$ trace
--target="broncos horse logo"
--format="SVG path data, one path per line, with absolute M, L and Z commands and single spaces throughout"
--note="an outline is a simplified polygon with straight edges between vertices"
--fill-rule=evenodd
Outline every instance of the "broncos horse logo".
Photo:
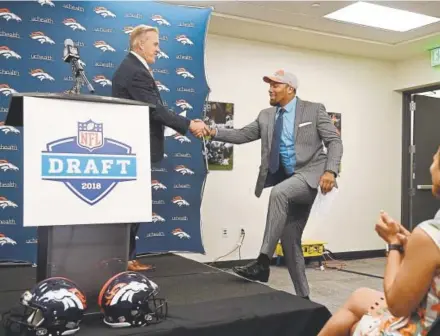
M 60 302 L 63 304 L 64 310 L 71 308 L 78 308 L 84 310 L 86 307 L 86 299 L 76 288 L 68 290 L 64 288 L 61 289 L 49 291 L 40 297 L 38 301 L 42 302 L 46 302 L 51 301 Z
M 107 305 L 114 305 L 121 301 L 126 301 L 133 302 L 133 296 L 141 291 L 145 291 L 149 290 L 149 286 L 145 283 L 143 283 L 136 281 L 132 281 L 129 283 L 120 283 L 116 285 L 107 293 L 105 297 Z

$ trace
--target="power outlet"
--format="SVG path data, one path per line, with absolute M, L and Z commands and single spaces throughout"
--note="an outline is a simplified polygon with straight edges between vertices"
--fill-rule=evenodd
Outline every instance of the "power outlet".
M 222 236 L 223 238 L 227 238 L 228 236 L 228 229 L 227 228 L 223 228 L 222 231 Z

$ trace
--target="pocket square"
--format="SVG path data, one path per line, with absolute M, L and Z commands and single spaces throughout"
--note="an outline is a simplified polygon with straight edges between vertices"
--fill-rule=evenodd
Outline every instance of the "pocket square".
M 312 122 L 307 122 L 299 124 L 298 128 L 299 127 L 302 127 L 312 124 Z

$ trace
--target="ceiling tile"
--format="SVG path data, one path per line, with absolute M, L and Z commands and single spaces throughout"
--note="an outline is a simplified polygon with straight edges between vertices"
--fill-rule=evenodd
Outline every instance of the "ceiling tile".
M 392 48 L 403 55 L 414 54 L 425 51 L 432 47 L 440 45 L 440 22 L 406 32 L 395 32 L 335 21 L 323 18 L 327 14 L 344 7 L 356 1 L 328 1 L 322 0 L 319 7 L 312 7 L 313 1 L 161 1 L 170 3 L 200 7 L 213 7 L 214 11 L 210 26 L 214 28 L 215 34 L 233 35 L 287 45 L 303 45 L 310 48 L 312 41 L 291 41 L 291 39 L 309 39 L 314 36 L 313 42 L 319 43 L 314 48 L 325 50 L 339 50 L 343 53 L 351 53 L 352 51 L 343 49 L 353 45 L 356 49 L 363 44 L 367 47 L 362 51 L 372 55 L 381 48 Z M 440 17 L 440 1 L 374 1 L 379 4 L 428 15 Z M 387 49 L 384 55 L 391 58 L 391 49 Z M 227 22 L 228 26 L 221 26 L 220 22 Z M 336 44 L 330 47 L 325 44 Z M 237 26 L 230 23 L 236 22 Z

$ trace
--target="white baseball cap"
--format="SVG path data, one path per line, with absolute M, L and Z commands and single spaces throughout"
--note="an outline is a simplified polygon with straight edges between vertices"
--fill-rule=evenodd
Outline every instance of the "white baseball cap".
M 281 69 L 281 70 L 276 71 L 273 76 L 265 76 L 264 75 L 263 80 L 268 83 L 273 82 L 287 84 L 296 89 L 298 88 L 298 81 L 297 77 L 293 74 L 285 71 Z

